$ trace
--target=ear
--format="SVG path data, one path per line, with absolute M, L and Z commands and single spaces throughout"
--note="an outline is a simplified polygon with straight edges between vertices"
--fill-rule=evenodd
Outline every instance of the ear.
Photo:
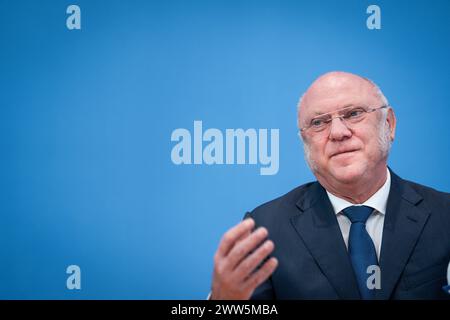
M 390 137 L 391 141 L 394 141 L 395 135 L 396 123 L 396 119 L 395 114 L 391 106 L 388 108 L 388 112 L 386 120 L 388 122 L 390 130 Z

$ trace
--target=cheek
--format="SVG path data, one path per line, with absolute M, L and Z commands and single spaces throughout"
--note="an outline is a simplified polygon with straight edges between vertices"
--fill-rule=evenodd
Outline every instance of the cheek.
M 316 140 L 318 141 L 314 141 L 311 145 L 311 156 L 316 162 L 323 163 L 327 161 L 326 154 L 326 149 L 327 143 L 326 145 L 326 140 Z
M 379 136 L 379 132 L 374 130 L 370 132 L 366 132 L 360 139 L 364 147 L 364 151 L 365 155 L 369 158 L 367 159 L 370 160 L 377 158 L 381 153 L 380 148 Z

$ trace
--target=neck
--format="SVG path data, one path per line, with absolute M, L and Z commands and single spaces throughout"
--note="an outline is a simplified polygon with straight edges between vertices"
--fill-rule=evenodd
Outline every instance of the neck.
M 370 173 L 370 177 L 363 176 L 362 178 L 357 181 L 353 181 L 349 183 L 342 183 L 338 181 L 331 183 L 322 179 L 318 176 L 318 181 L 324 186 L 327 191 L 338 197 L 346 200 L 354 204 L 360 204 L 365 202 L 383 186 L 386 181 L 387 177 L 387 170 L 385 165 L 384 167 L 374 171 Z

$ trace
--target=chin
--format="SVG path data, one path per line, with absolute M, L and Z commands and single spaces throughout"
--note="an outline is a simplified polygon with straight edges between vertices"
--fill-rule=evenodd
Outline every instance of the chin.
M 353 164 L 339 165 L 335 165 L 331 167 L 330 172 L 333 177 L 342 183 L 351 183 L 359 180 L 365 173 L 367 168 L 361 163 L 351 163 Z

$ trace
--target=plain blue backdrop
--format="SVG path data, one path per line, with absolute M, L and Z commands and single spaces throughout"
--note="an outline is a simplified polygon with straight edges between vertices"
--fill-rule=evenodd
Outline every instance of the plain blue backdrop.
M 296 127 L 296 102 L 316 76 L 331 70 L 345 70 L 369 77 L 381 87 L 394 109 L 398 119 L 397 135 L 388 164 L 402 177 L 449 193 L 450 189 L 449 115 L 450 87 L 450 1 L 275 1 L 195 1 L 49 1 L 0 0 L 0 299 L 204 299 L 210 287 L 214 253 L 223 232 L 240 220 L 245 212 L 314 178 L 305 163 Z M 259 165 L 175 166 L 171 160 L 171 132 L 179 127 L 193 130 L 193 120 L 202 120 L 204 128 L 280 128 L 280 169 L 276 176 L 260 176 Z M 69 291 L 66 287 L 66 266 L 80 265 L 82 290 Z M 66 27 L 66 8 L 73 3 L 80 6 L 82 29 L 70 31 Z M 366 9 L 372 3 L 381 7 L 381 30 L 368 30 Z

